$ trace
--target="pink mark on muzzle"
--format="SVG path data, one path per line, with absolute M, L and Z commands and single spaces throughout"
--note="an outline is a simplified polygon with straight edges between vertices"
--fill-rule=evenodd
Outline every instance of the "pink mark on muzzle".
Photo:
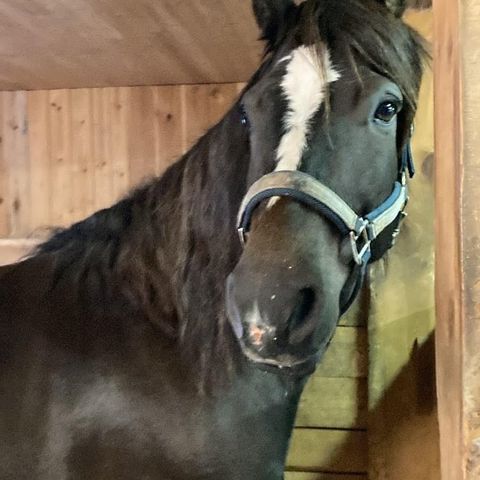
M 250 326 L 249 331 L 250 339 L 252 344 L 256 346 L 261 346 L 263 343 L 263 338 L 266 332 L 266 329 L 254 324 Z

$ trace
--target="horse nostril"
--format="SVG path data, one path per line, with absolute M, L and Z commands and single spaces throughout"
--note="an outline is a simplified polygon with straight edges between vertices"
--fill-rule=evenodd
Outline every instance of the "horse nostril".
M 315 292 L 311 287 L 307 287 L 300 290 L 297 295 L 295 305 L 293 310 L 288 320 L 288 331 L 292 332 L 303 323 L 311 311 L 314 305 L 316 298 Z

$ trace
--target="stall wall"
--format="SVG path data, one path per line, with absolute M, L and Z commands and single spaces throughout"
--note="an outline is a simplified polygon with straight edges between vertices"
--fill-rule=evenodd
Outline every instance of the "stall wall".
M 18 238 L 41 233 L 38 229 L 50 225 L 65 226 L 115 202 L 131 187 L 152 175 L 159 174 L 219 117 L 237 94 L 239 87 L 238 83 L 215 86 L 175 86 L 62 90 L 0 93 L 0 114 L 2 143 L 0 147 L 0 237 Z

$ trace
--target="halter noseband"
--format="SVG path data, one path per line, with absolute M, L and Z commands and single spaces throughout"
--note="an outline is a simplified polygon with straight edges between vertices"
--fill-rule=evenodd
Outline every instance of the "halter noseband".
M 403 150 L 398 180 L 394 183 L 392 192 L 389 197 L 376 208 L 365 216 L 358 215 L 344 200 L 328 187 L 308 174 L 298 171 L 276 171 L 262 177 L 252 185 L 244 197 L 239 211 L 237 228 L 243 246 L 246 242 L 252 219 L 255 210 L 264 201 L 273 197 L 288 197 L 302 204 L 328 219 L 334 224 L 344 237 L 349 236 L 354 261 L 360 268 L 361 272 L 347 307 L 343 309 L 345 311 L 352 302 L 361 286 L 366 271 L 366 267 L 371 259 L 371 248 L 372 244 L 382 232 L 390 226 L 395 225 L 390 243 L 387 248 L 392 246 L 399 231 L 400 222 L 406 215 L 404 211 L 408 201 L 407 171 L 411 179 L 415 172 L 410 143 L 408 142 Z

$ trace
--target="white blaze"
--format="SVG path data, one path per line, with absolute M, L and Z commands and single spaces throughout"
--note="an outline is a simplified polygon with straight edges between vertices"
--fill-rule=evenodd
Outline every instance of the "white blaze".
M 287 111 L 284 120 L 285 133 L 281 139 L 277 152 L 277 165 L 275 170 L 296 170 L 300 163 L 306 144 L 310 121 L 325 99 L 328 84 L 339 79 L 340 75 L 332 66 L 328 49 L 324 48 L 323 58 L 318 58 L 318 51 L 311 47 L 300 46 L 282 61 L 288 61 L 287 69 L 281 84 L 282 90 L 288 103 Z

